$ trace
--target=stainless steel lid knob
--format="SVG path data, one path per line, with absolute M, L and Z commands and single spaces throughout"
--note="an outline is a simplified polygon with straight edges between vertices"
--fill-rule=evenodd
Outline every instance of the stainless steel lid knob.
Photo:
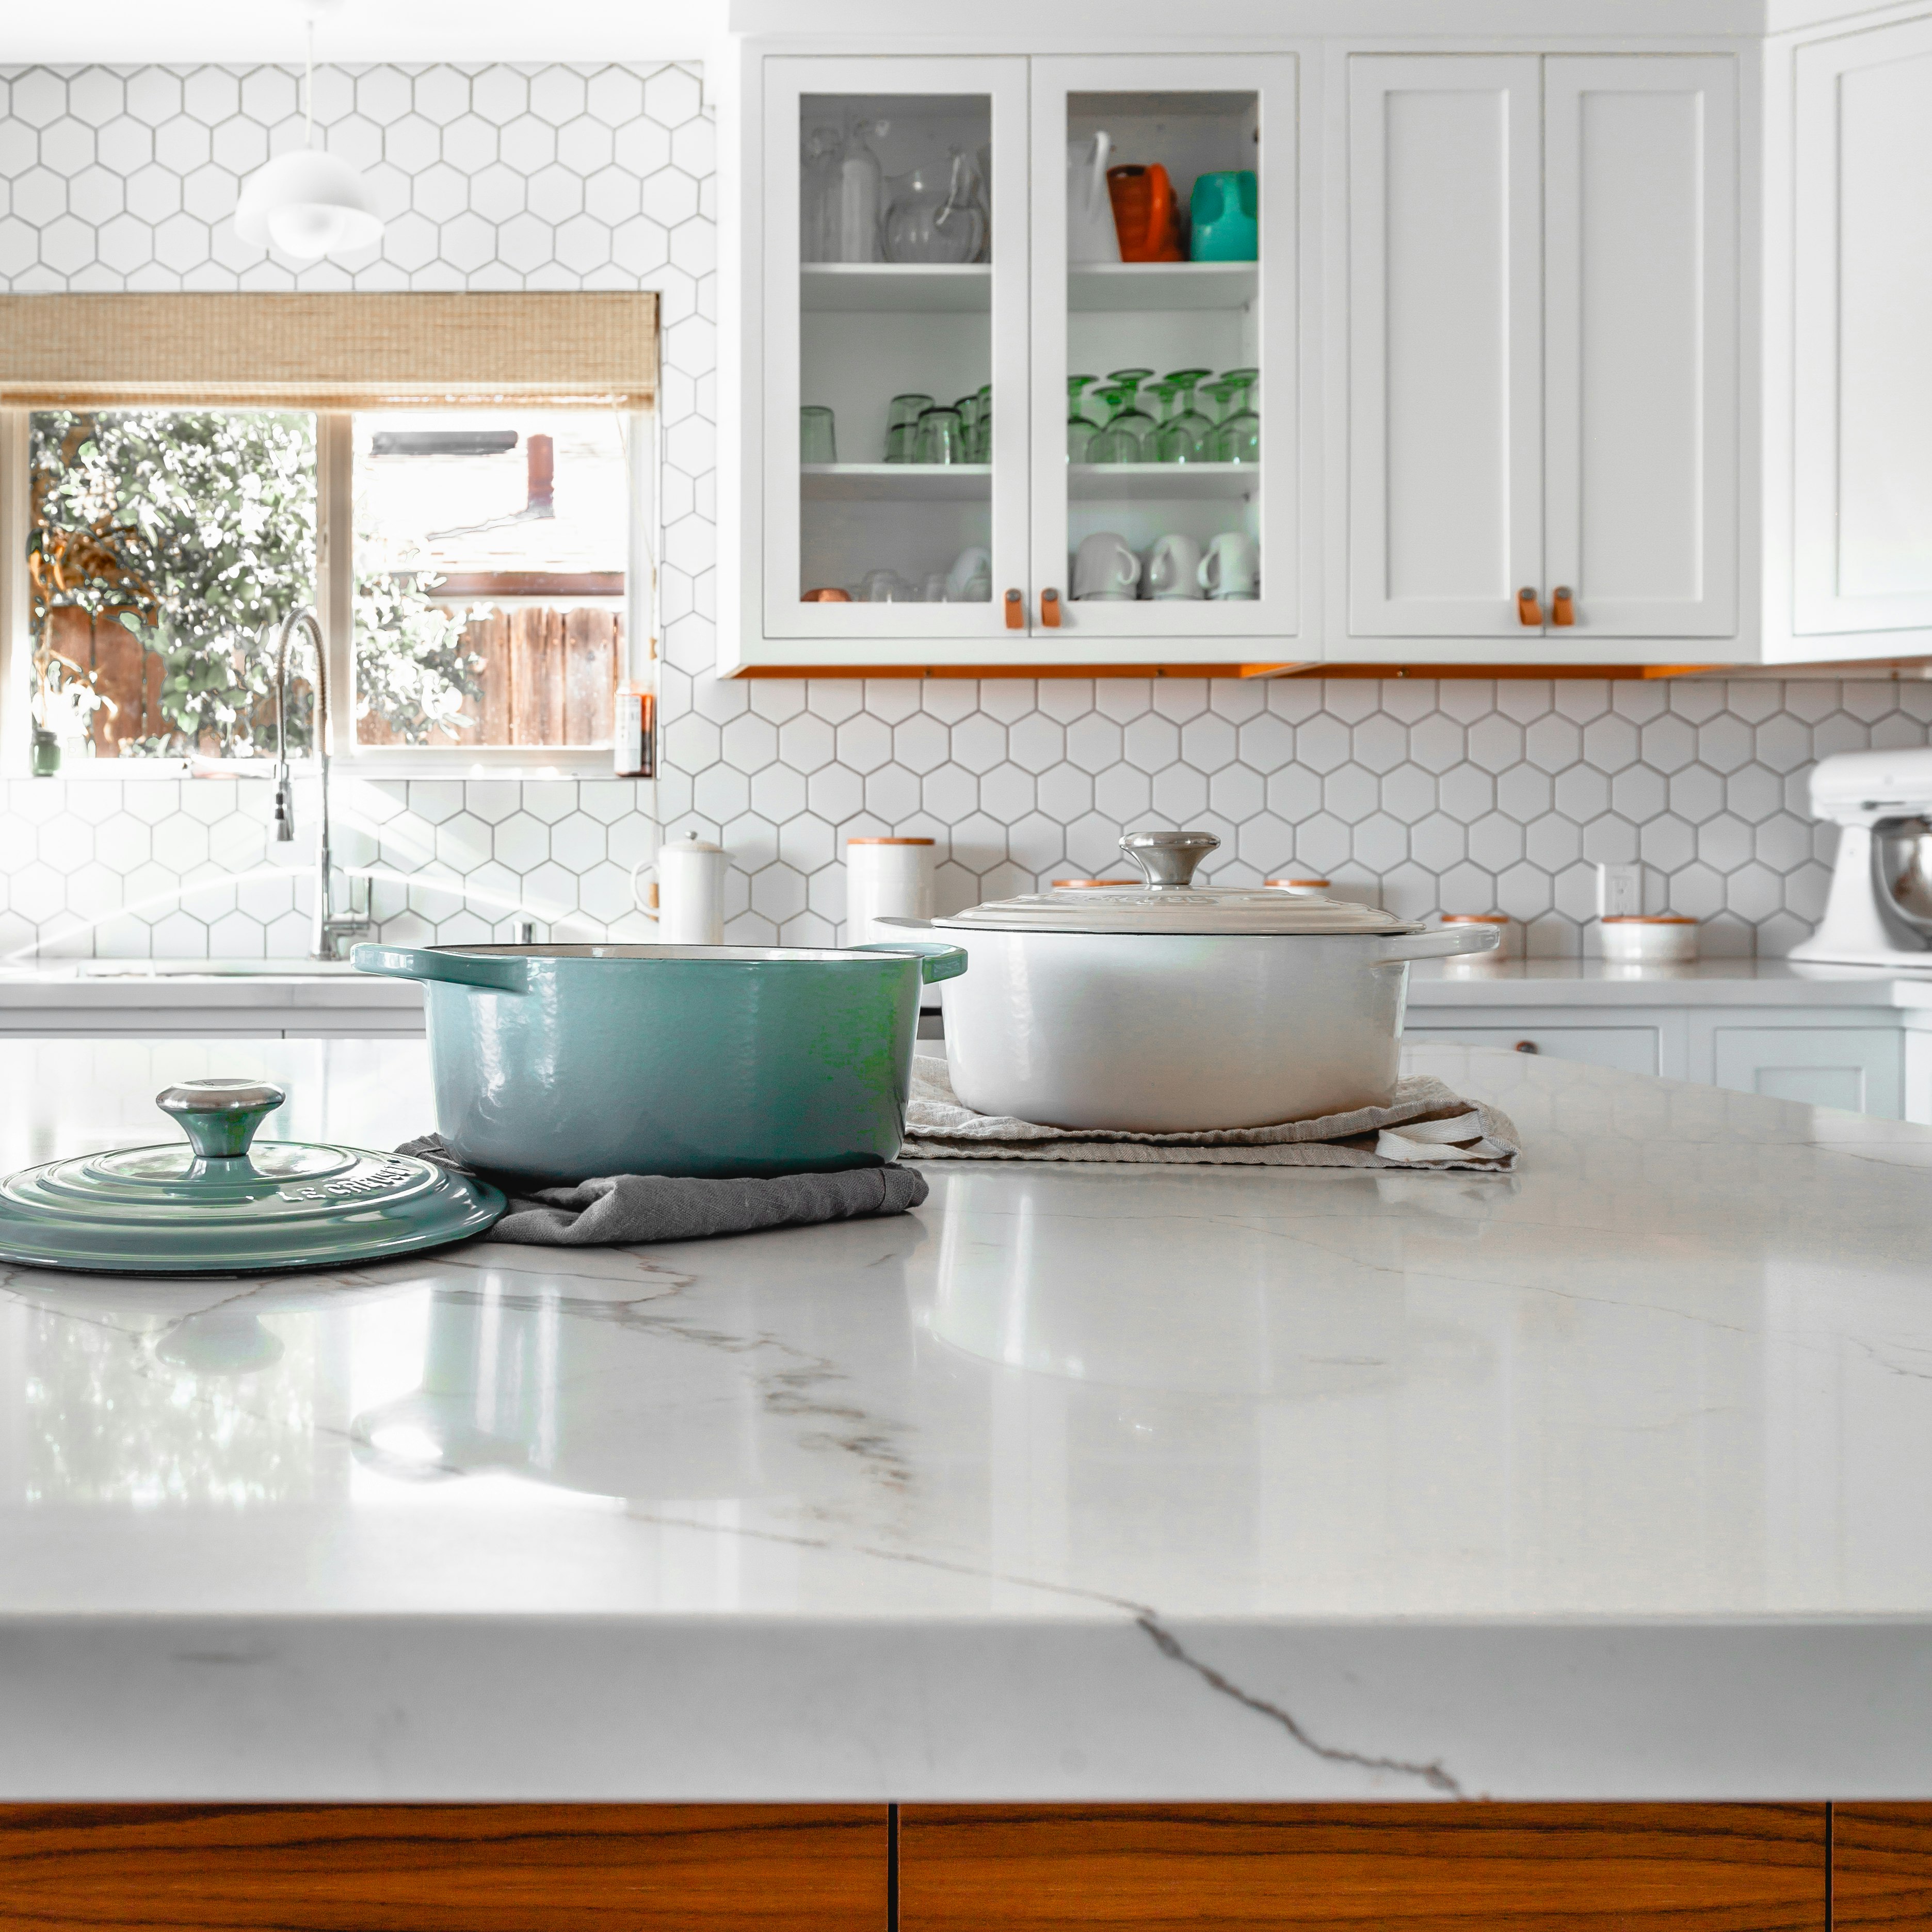
M 236 1157 L 246 1154 L 264 1118 L 284 1103 L 285 1091 L 266 1082 L 229 1078 L 208 1078 L 188 1082 L 166 1088 L 157 1096 L 157 1104 L 178 1122 L 196 1153 L 204 1158 Z
M 1142 872 L 1151 891 L 1185 890 L 1191 886 L 1194 872 L 1204 858 L 1221 843 L 1216 836 L 1203 832 L 1136 832 L 1124 836 L 1119 842 L 1121 850 Z

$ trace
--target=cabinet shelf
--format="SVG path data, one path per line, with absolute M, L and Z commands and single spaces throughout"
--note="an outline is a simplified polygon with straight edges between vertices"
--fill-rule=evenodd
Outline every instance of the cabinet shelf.
M 1245 500 L 1252 497 L 1260 486 L 1261 471 L 1258 465 L 1214 463 L 1118 465 L 1069 465 L 1069 496 L 1078 501 L 1165 501 Z
M 988 465 L 877 464 L 807 464 L 801 466 L 802 494 L 807 501 L 986 501 L 990 495 L 992 470 Z
M 1069 265 L 1068 306 L 1076 312 L 1124 312 L 1171 310 L 1240 310 L 1250 306 L 1257 298 L 1259 265 L 1252 261 L 1079 264 Z
M 806 311 L 889 313 L 988 312 L 991 302 L 992 271 L 991 264 L 937 265 L 886 263 L 807 263 L 801 266 L 801 305 Z

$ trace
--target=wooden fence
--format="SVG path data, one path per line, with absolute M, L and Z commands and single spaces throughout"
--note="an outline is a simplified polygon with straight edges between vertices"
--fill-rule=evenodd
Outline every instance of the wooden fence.
M 466 702 L 460 716 L 473 722 L 452 741 L 437 734 L 432 743 L 466 746 L 586 746 L 610 742 L 614 732 L 615 690 L 623 658 L 623 623 L 620 613 L 592 608 L 560 609 L 532 605 L 478 610 L 465 628 L 465 647 L 483 660 L 481 698 Z M 97 757 L 118 757 L 123 740 L 164 735 L 170 728 L 160 712 L 162 662 L 110 614 L 92 618 L 84 611 L 61 606 L 50 614 L 53 646 L 57 652 L 94 675 L 94 685 L 117 708 L 96 710 L 89 729 Z M 402 742 L 384 720 L 371 716 L 359 721 L 358 742 L 379 746 Z

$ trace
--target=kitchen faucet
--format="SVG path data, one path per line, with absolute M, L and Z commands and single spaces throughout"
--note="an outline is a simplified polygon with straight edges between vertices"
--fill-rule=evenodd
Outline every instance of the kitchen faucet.
M 276 842 L 290 842 L 294 838 L 293 796 L 285 740 L 290 645 L 297 630 L 306 632 L 316 659 L 314 743 L 320 776 L 320 820 L 312 928 L 311 957 L 321 960 L 338 959 L 340 940 L 372 933 L 374 922 L 364 916 L 333 915 L 328 794 L 328 690 L 326 646 L 316 613 L 312 606 L 299 606 L 278 625 L 272 620 L 262 627 L 260 639 L 265 650 L 272 651 L 274 670 L 276 752 L 274 766 L 274 837 Z

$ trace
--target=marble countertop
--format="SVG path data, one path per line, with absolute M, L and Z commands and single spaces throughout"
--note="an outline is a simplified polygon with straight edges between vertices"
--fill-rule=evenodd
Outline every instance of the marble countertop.
M 1778 958 L 1718 958 L 1682 966 L 1630 964 L 1581 958 L 1418 962 L 1411 968 L 1410 1006 L 1754 1006 L 1932 1009 L 1932 953 L 1924 970 L 1808 964 Z
M 1299 1799 L 1925 1796 L 1932 1761 L 1932 1130 L 1506 1053 L 1429 1047 L 1415 1061 L 1512 1113 L 1530 1152 L 1518 1176 L 934 1165 L 932 1200 L 910 1216 L 639 1250 L 567 1252 L 483 1243 L 430 1259 L 332 1276 L 181 1285 L 0 1270 L 0 1798 L 50 1798 Z M 291 1088 L 284 1132 L 389 1145 L 430 1120 L 421 1042 L 0 1041 L 4 1165 L 166 1133 L 151 1095 L 194 1073 L 260 1072 Z

